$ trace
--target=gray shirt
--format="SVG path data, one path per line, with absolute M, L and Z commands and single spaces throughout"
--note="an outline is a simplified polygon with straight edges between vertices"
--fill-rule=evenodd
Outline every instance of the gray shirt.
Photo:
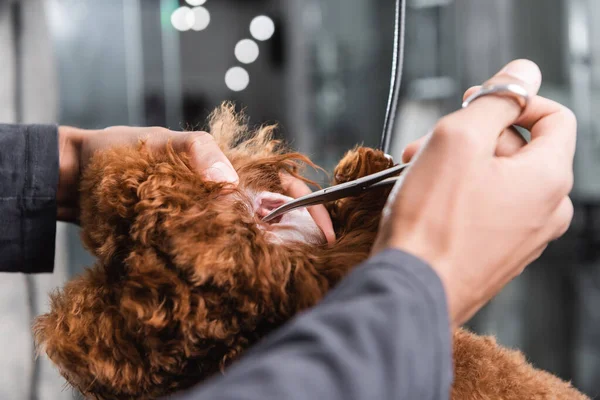
M 296 318 L 246 353 L 240 361 L 230 367 L 223 376 L 219 376 L 181 396 L 176 400 L 389 400 L 396 399 L 419 400 L 448 399 L 452 377 L 451 339 L 445 296 L 440 280 L 430 267 L 414 257 L 398 250 L 385 250 L 357 268 L 317 306 Z
M 420 260 L 404 252 L 390 249 L 378 254 L 357 268 L 346 278 L 316 307 L 298 316 L 251 349 L 222 376 L 218 376 L 179 396 L 177 400 L 372 400 L 405 399 L 431 400 L 449 398 L 452 377 L 451 339 L 445 294 L 440 280 L 433 270 Z M 56 211 L 56 191 L 58 180 L 58 148 L 56 127 L 0 125 L 0 271 L 33 273 L 51 271 L 53 266 Z

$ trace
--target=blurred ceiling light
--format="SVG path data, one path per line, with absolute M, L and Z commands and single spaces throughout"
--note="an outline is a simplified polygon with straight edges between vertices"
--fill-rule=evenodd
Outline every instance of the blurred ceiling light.
M 255 39 L 261 41 L 265 41 L 271 38 L 275 31 L 275 25 L 273 20 L 266 16 L 263 15 L 255 17 L 251 22 L 250 25 L 250 32 Z
M 249 74 L 244 68 L 236 66 L 231 68 L 226 72 L 225 77 L 225 82 L 228 88 L 233 91 L 237 92 L 242 91 L 248 87 L 249 81 Z
M 172 13 L 171 18 L 171 22 L 174 28 L 180 31 L 187 31 L 192 28 L 195 22 L 195 16 L 193 11 L 188 7 L 179 7 Z
M 255 62 L 259 55 L 259 49 L 258 44 L 254 41 L 250 39 L 242 39 L 236 44 L 234 52 L 236 57 L 238 61 L 245 64 L 249 64 Z
M 204 4 L 205 2 L 206 4 L 206 0 L 186 0 L 186 3 L 190 5 L 191 6 L 199 6 Z
M 194 17 L 194 21 L 191 27 L 194 31 L 199 31 L 203 30 L 207 28 L 210 22 L 211 17 L 209 12 L 206 8 L 202 7 L 195 7 L 191 10 Z

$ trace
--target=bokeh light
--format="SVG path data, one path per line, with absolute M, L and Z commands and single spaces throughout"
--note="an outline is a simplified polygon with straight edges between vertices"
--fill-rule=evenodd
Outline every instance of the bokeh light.
M 254 41 L 250 39 L 242 39 L 236 44 L 234 52 L 236 57 L 238 61 L 245 64 L 249 64 L 255 62 L 259 55 L 259 49 L 258 44 Z
M 193 27 L 195 21 L 195 17 L 191 8 L 183 6 L 176 9 L 171 15 L 171 22 L 174 28 L 180 31 L 187 31 Z
M 248 87 L 249 81 L 249 75 L 247 71 L 241 67 L 237 66 L 231 68 L 226 72 L 225 77 L 225 82 L 228 88 L 233 91 L 237 92 L 242 91 Z
M 206 29 L 209 24 L 211 19 L 209 11 L 204 7 L 194 7 L 193 9 L 186 6 L 183 6 L 176 9 L 171 15 L 171 22 L 174 28 L 182 32 L 190 30 L 199 31 Z
M 196 7 L 191 10 L 194 16 L 194 21 L 191 27 L 194 31 L 199 31 L 203 30 L 207 28 L 209 24 L 211 19 L 209 11 L 203 7 Z
M 273 20 L 267 16 L 262 15 L 256 17 L 251 21 L 250 26 L 250 32 L 253 37 L 257 40 L 261 41 L 265 41 L 271 38 L 275 31 L 275 25 Z

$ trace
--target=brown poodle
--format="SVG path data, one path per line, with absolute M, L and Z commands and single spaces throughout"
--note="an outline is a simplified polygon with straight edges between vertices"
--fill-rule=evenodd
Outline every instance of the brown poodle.
M 214 112 L 209 129 L 239 174 L 240 182 L 236 189 L 204 180 L 190 169 L 188 160 L 167 147 L 163 152 L 149 153 L 142 143 L 139 148 L 118 148 L 96 155 L 84 173 L 81 191 L 81 223 L 85 245 L 97 258 L 96 264 L 51 297 L 51 311 L 37 319 L 34 329 L 37 343 L 61 371 L 67 381 L 91 399 L 153 399 L 182 390 L 226 369 L 242 352 L 302 310 L 314 306 L 350 269 L 368 257 L 387 193 L 383 189 L 328 205 L 337 235 L 335 244 L 328 244 L 306 210 L 297 210 L 267 225 L 259 217 L 288 200 L 283 194 L 282 175 L 299 176 L 301 165 L 313 165 L 302 154 L 287 152 L 271 138 L 273 127 L 263 127 L 251 134 L 243 122 L 228 104 Z M 455 335 L 455 377 L 452 399 L 586 399 L 566 382 L 530 366 L 520 354 L 499 347 L 494 341 L 460 330 Z M 335 183 L 347 181 L 391 167 L 393 163 L 378 150 L 358 148 L 348 153 L 335 169 Z

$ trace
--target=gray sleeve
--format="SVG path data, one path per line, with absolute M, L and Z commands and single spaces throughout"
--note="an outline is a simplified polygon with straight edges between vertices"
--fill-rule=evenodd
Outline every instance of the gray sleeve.
M 52 272 L 54 259 L 56 224 L 56 194 L 59 172 L 58 135 L 56 126 L 28 125 L 0 125 L 0 272 L 16 272 L 31 273 Z
M 452 377 L 451 339 L 445 294 L 440 280 L 431 268 L 411 255 L 395 250 L 387 250 L 369 260 L 351 274 L 316 307 L 299 316 L 249 351 L 223 375 L 216 377 L 181 396 L 176 400 L 364 400 L 411 399 L 428 400 L 449 398 Z

